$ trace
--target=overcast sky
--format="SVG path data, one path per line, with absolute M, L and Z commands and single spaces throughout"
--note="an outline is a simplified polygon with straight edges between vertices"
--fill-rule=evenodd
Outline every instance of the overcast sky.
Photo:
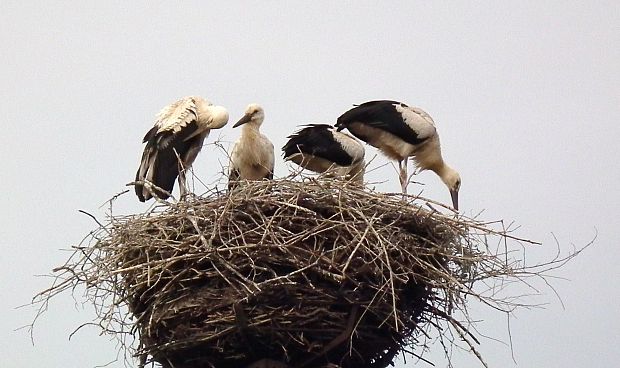
M 103 217 L 105 213 L 98 207 L 133 179 L 142 149 L 141 140 L 160 108 L 184 95 L 198 94 L 227 107 L 234 122 L 250 102 L 262 103 L 267 114 L 263 129 L 278 149 L 297 125 L 313 122 L 331 123 L 353 104 L 375 99 L 396 99 L 425 109 L 437 122 L 446 161 L 459 170 L 463 179 L 460 198 L 463 213 L 489 220 L 503 219 L 521 226 L 516 234 L 544 243 L 526 250 L 528 262 L 548 261 L 556 252 L 555 233 L 563 255 L 597 237 L 595 245 L 557 272 L 553 284 L 562 298 L 564 307 L 548 288 L 532 301 L 549 303 L 545 309 L 518 310 L 510 321 L 515 363 L 509 346 L 506 316 L 472 303 L 472 316 L 485 336 L 479 349 L 492 367 L 612 367 L 620 361 L 620 293 L 618 265 L 620 242 L 620 178 L 618 141 L 620 137 L 620 4 L 616 1 L 337 2 L 329 1 L 295 2 L 187 2 L 155 6 L 153 2 L 2 1 L 0 5 L 0 122 L 1 191 L 4 195 L 0 231 L 0 363 L 2 367 L 92 367 L 115 359 L 116 343 L 95 328 L 83 328 L 69 342 L 68 335 L 80 324 L 93 318 L 92 307 L 77 305 L 68 293 L 56 299 L 34 330 L 34 347 L 26 331 L 15 329 L 32 321 L 33 308 L 14 309 L 48 286 L 51 280 L 35 276 L 45 274 L 68 258 L 63 250 L 78 243 L 95 225 L 78 208 Z M 206 182 L 217 180 L 221 157 L 208 145 L 195 162 L 195 173 Z M 424 173 L 417 177 L 424 195 L 449 204 L 449 193 L 435 175 Z M 396 192 L 399 187 L 395 169 L 385 166 L 367 175 L 372 182 L 391 178 L 377 189 Z M 117 201 L 120 213 L 137 213 L 149 207 L 126 194 Z M 234 141 L 240 133 L 229 125 L 209 138 Z M 475 367 L 477 363 L 469 354 L 455 353 L 454 367 Z M 438 344 L 425 356 L 441 367 L 448 365 Z M 289 172 L 281 160 L 276 161 L 276 177 Z M 378 167 L 387 160 L 379 155 L 372 164 Z

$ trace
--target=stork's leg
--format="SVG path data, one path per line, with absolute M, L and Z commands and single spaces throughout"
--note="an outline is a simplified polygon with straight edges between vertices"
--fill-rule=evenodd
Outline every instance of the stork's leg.
M 407 166 L 408 159 L 407 157 L 403 159 L 405 160 L 399 161 L 399 167 L 400 171 L 399 176 L 399 180 L 401 185 L 401 189 L 403 194 L 407 194 L 408 179 Z
M 177 162 L 178 178 L 177 178 L 179 186 L 179 195 L 181 201 L 187 195 L 188 189 L 187 190 L 186 172 L 187 168 L 185 163 L 189 161 L 183 160 L 175 148 L 173 148 L 175 154 L 177 158 Z M 191 161 L 190 163 L 189 165 L 191 165 Z
M 184 199 L 188 192 L 186 179 L 185 170 L 183 167 L 179 172 L 178 180 L 179 186 L 180 199 Z

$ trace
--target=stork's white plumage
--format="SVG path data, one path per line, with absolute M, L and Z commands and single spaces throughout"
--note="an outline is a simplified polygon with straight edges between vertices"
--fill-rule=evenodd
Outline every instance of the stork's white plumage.
M 257 104 L 251 104 L 247 107 L 244 115 L 233 127 L 243 126 L 240 137 L 235 144 L 232 151 L 230 161 L 229 184 L 229 190 L 240 180 L 251 180 L 272 179 L 274 168 L 274 147 L 271 141 L 264 135 L 260 133 L 260 127 L 264 120 L 264 111 L 262 107 Z
M 407 163 L 409 156 L 413 159 L 419 170 L 433 170 L 441 179 L 450 191 L 454 208 L 458 210 L 458 194 L 461 183 L 460 175 L 445 163 L 442 157 L 439 138 L 432 118 L 424 111 L 415 107 L 410 107 L 400 102 L 385 100 L 364 103 L 346 112 L 338 118 L 336 126 L 339 131 L 346 128 L 356 137 L 379 149 L 388 157 L 398 161 L 400 170 L 400 180 L 402 189 L 405 194 L 409 178 L 407 174 Z
M 168 198 L 173 189 L 175 180 L 178 176 L 181 198 L 185 195 L 186 190 L 185 175 L 186 170 L 192 165 L 211 129 L 218 129 L 224 126 L 228 121 L 228 112 L 224 107 L 214 105 L 202 97 L 190 96 L 181 99 L 165 107 L 159 112 L 154 126 L 146 134 L 143 140 L 146 144 L 139 168 L 136 174 L 136 182 L 141 182 L 150 183 L 164 190 L 165 192 L 149 186 L 137 183 L 135 185 L 135 190 L 139 200 L 143 202 L 151 198 L 153 194 L 162 199 Z
M 284 158 L 294 162 L 302 167 L 318 173 L 326 172 L 360 184 L 363 182 L 365 167 L 364 155 L 365 151 L 363 145 L 357 140 L 344 132 L 339 132 L 332 126 L 324 124 L 310 124 L 289 136 L 289 140 L 282 149 L 284 153 Z

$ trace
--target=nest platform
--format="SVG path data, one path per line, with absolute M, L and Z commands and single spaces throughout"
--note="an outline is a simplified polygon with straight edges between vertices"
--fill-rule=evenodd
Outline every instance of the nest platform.
M 91 235 L 89 244 L 78 246 L 69 262 L 56 270 L 64 275 L 64 281 L 51 288 L 53 292 L 84 284 L 89 296 L 95 303 L 100 324 L 109 332 L 135 335 L 138 345 L 132 353 L 142 357 L 141 364 L 151 361 L 172 368 L 234 368 L 267 366 L 364 368 L 387 367 L 396 355 L 415 345 L 426 329 L 443 321 L 456 328 L 461 336 L 468 336 L 467 330 L 451 317 L 451 310 L 463 308 L 472 282 L 498 273 L 507 267 L 496 257 L 488 256 L 477 250 L 470 231 L 473 222 L 464 219 L 438 204 L 421 198 L 379 193 L 330 179 L 295 181 L 282 179 L 244 184 L 230 192 L 213 192 L 174 203 L 161 202 L 145 214 L 112 217 Z

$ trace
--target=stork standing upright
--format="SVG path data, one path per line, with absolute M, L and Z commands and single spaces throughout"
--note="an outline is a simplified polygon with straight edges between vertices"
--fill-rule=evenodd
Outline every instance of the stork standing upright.
M 274 147 L 271 141 L 264 135 L 260 133 L 260 127 L 264 120 L 264 111 L 262 107 L 257 104 L 251 104 L 247 106 L 244 116 L 232 127 L 238 127 L 243 125 L 240 137 L 234 145 L 231 155 L 230 161 L 229 184 L 229 189 L 233 188 L 239 179 L 251 180 L 272 179 L 274 168 Z
M 289 136 L 289 140 L 282 148 L 284 159 L 292 161 L 304 168 L 319 173 L 327 172 L 359 184 L 363 183 L 365 167 L 364 155 L 365 151 L 363 145 L 356 139 L 345 133 L 336 131 L 335 127 L 325 124 L 310 124 Z
M 454 209 L 458 211 L 458 194 L 461 183 L 460 175 L 444 162 L 441 153 L 440 142 L 433 119 L 424 111 L 415 107 L 410 107 L 400 102 L 385 100 L 367 102 L 357 106 L 344 113 L 338 118 L 336 126 L 338 131 L 346 128 L 356 137 L 377 148 L 390 158 L 398 161 L 400 172 L 399 177 L 403 193 L 407 193 L 407 186 L 409 179 L 407 172 L 407 166 L 408 158 L 411 157 L 419 170 L 432 170 L 437 174 L 448 188 L 450 192 Z
M 178 176 L 180 194 L 182 198 L 186 193 L 186 171 L 193 163 L 211 129 L 218 129 L 224 126 L 228 121 L 228 112 L 224 107 L 214 105 L 202 97 L 190 96 L 181 99 L 165 107 L 159 112 L 154 126 L 146 134 L 143 140 L 146 144 L 139 168 L 136 174 L 136 182 L 135 191 L 140 201 L 143 202 L 151 198 L 153 194 L 162 199 L 168 198 L 173 189 L 175 180 Z M 149 183 L 162 189 L 151 188 Z

